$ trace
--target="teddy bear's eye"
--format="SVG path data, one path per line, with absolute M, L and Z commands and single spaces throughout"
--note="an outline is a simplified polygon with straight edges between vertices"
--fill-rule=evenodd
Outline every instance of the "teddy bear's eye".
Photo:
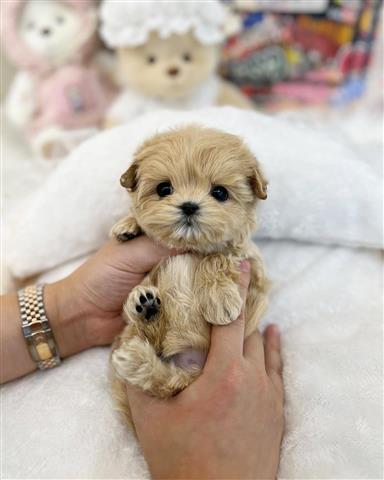
M 147 63 L 150 64 L 154 64 L 156 61 L 156 57 L 152 55 L 149 55 L 147 58 Z
M 163 182 L 159 184 L 156 189 L 157 193 L 160 197 L 165 197 L 171 195 L 173 192 L 173 188 L 170 182 Z
M 56 23 L 61 24 L 63 24 L 65 22 L 65 18 L 63 16 L 60 16 L 56 17 Z
M 182 57 L 185 62 L 190 62 L 192 61 L 192 57 L 190 53 L 187 52 L 183 54 Z
M 225 187 L 221 186 L 213 186 L 213 187 L 210 193 L 212 197 L 216 199 L 217 201 L 222 202 L 226 201 L 229 197 L 229 195 L 228 191 Z

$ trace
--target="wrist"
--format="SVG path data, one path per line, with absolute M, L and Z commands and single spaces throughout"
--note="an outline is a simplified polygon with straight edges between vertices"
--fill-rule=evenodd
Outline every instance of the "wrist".
M 70 277 L 51 284 L 47 284 L 44 289 L 44 304 L 47 316 L 61 357 L 64 358 L 73 355 L 91 347 L 86 334 L 85 323 L 86 325 L 87 314 L 81 307 L 76 290 L 71 284 Z

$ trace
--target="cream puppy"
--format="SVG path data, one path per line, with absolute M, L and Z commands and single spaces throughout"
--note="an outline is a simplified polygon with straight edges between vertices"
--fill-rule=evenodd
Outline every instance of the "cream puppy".
M 161 263 L 149 273 L 143 282 L 132 290 L 124 306 L 124 314 L 127 325 L 115 343 L 112 355 L 113 385 L 114 396 L 127 421 L 131 421 L 125 385 L 126 381 L 150 394 L 164 398 L 171 396 L 183 389 L 199 375 L 209 348 L 210 338 L 210 325 L 226 325 L 237 318 L 243 306 L 237 284 L 239 262 L 247 257 L 251 265 L 251 279 L 245 309 L 246 337 L 254 331 L 267 305 L 268 284 L 259 252 L 249 238 L 255 226 L 255 207 L 258 200 L 267 198 L 267 184 L 254 156 L 238 137 L 221 131 L 192 125 L 155 136 L 144 143 L 136 153 L 132 164 L 121 178 L 121 183 L 130 193 L 132 201 L 132 213 L 113 227 L 112 234 L 122 242 L 144 233 L 162 244 L 188 252 L 171 258 Z

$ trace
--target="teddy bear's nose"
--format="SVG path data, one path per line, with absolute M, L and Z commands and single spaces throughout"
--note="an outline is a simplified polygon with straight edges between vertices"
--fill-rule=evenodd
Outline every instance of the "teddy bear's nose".
M 49 36 L 51 33 L 51 29 L 47 28 L 44 28 L 41 30 L 41 34 L 45 36 Z
M 169 68 L 167 73 L 171 76 L 175 76 L 179 74 L 179 69 L 175 67 L 170 67 L 172 68 Z

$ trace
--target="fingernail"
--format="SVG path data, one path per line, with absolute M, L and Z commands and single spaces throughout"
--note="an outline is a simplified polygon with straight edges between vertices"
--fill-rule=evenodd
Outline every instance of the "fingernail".
M 250 272 L 251 268 L 250 262 L 247 260 L 242 260 L 240 264 L 240 271 L 245 272 Z

